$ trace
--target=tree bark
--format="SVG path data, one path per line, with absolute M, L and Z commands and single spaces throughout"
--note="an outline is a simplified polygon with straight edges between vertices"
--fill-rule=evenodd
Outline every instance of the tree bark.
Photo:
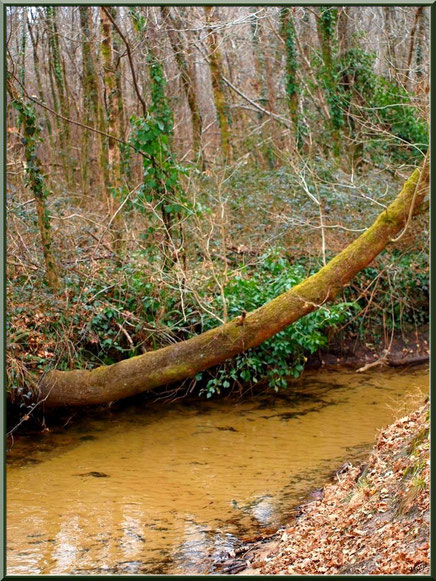
M 301 150 L 302 142 L 302 138 L 300 130 L 300 125 L 298 116 L 299 100 L 299 94 L 297 74 L 296 32 L 291 10 L 288 6 L 281 9 L 281 32 L 285 47 L 285 80 L 287 97 L 290 116 L 294 127 L 294 137 L 297 148 Z
M 403 228 L 410 227 L 411 216 L 418 210 L 428 191 L 429 179 L 428 154 L 421 168 L 415 170 L 406 182 L 397 198 L 381 213 L 372 226 L 317 273 L 283 294 L 254 311 L 188 340 L 108 366 L 102 366 L 92 370 L 50 371 L 41 382 L 41 396 L 48 406 L 70 405 L 75 406 L 105 403 L 131 396 L 160 386 L 192 377 L 201 371 L 218 364 L 260 344 L 292 323 L 334 298 L 343 286 L 349 282 L 354 275 L 369 264 Z
M 107 9 L 100 7 L 101 36 L 101 55 L 104 74 L 105 104 L 109 135 L 121 140 L 121 119 L 122 113 L 119 108 L 120 100 L 119 89 L 120 87 L 116 77 L 116 67 L 114 55 L 115 51 L 112 24 L 109 14 L 114 21 L 116 17 L 116 8 L 113 6 Z M 108 206 L 111 218 L 111 224 L 112 244 L 115 254 L 119 257 L 123 248 L 121 221 L 121 216 L 118 211 L 119 205 L 121 182 L 121 153 L 119 143 L 111 136 L 108 140 L 108 159 L 109 181 L 107 195 Z
M 344 56 L 348 52 L 349 46 L 349 30 L 348 23 L 349 17 L 348 13 L 350 7 L 344 6 L 340 8 L 338 15 L 338 48 L 340 56 Z
M 84 124 L 87 125 L 97 124 L 98 90 L 96 80 L 96 75 L 91 45 L 91 24 L 90 20 L 91 14 L 89 6 L 79 6 L 81 31 L 83 36 L 82 47 L 82 79 L 83 101 Z M 92 137 L 88 129 L 82 129 L 82 153 L 85 160 L 90 159 L 91 141 Z M 89 196 L 90 188 L 89 163 L 82 163 L 82 189 L 85 196 Z
M 342 123 L 342 113 L 339 107 L 337 100 L 338 87 L 334 72 L 335 63 L 334 58 L 335 52 L 333 46 L 335 31 L 337 23 L 337 8 L 333 7 L 320 7 L 317 22 L 317 29 L 321 50 L 321 54 L 324 65 L 322 73 L 324 89 L 326 96 L 326 100 L 329 106 L 330 116 L 331 133 L 333 141 L 333 150 L 335 157 L 339 157 L 341 150 L 341 134 L 340 130 Z
M 185 55 L 187 54 L 184 48 L 181 33 L 181 24 L 180 19 L 174 19 L 169 6 L 161 6 L 161 13 L 166 26 L 166 29 L 178 68 L 180 72 L 183 90 L 186 96 L 191 115 L 192 123 L 194 159 L 199 160 L 201 165 L 202 155 L 202 121 L 197 96 L 197 91 L 194 67 L 190 66 Z
M 416 33 L 418 24 L 422 16 L 424 8 L 423 6 L 419 6 L 416 10 L 414 21 L 411 32 L 410 37 L 410 41 L 408 57 L 404 73 L 403 83 L 406 89 L 410 78 L 411 68 L 412 59 L 414 50 L 415 38 Z
M 262 42 L 261 35 L 261 24 L 257 14 L 257 7 L 250 7 L 251 34 L 251 39 L 253 54 L 254 64 L 256 75 L 252 82 L 253 90 L 257 95 L 256 102 L 260 104 L 262 108 L 268 107 L 268 90 L 266 82 L 265 51 L 265 47 Z M 253 152 L 259 160 L 262 165 L 267 162 L 270 168 L 274 168 L 275 162 L 274 155 L 271 146 L 272 141 L 271 137 L 271 123 L 264 123 L 265 115 L 262 111 L 258 111 L 257 118 L 260 126 L 259 135 L 261 142 L 260 147 L 255 147 Z
M 207 41 L 209 48 L 209 56 L 208 56 L 212 82 L 214 101 L 221 138 L 221 144 L 225 162 L 231 165 L 233 158 L 233 150 L 231 141 L 231 137 L 229 116 L 229 109 L 225 93 L 225 89 L 223 81 L 223 63 L 222 55 L 220 50 L 216 31 L 214 27 L 216 21 L 214 13 L 217 7 L 208 6 L 204 7 L 208 32 L 207 37 Z
M 398 71 L 399 71 L 397 50 L 396 49 L 397 40 L 395 36 L 395 6 L 383 6 L 384 22 L 385 32 L 387 39 L 387 48 L 386 46 L 388 63 L 390 71 L 390 75 L 393 82 L 398 85 Z
M 39 232 L 40 233 L 42 250 L 44 258 L 46 278 L 47 283 L 53 291 L 58 291 L 60 287 L 61 283 L 59 276 L 59 271 L 53 248 L 50 217 L 46 201 L 48 193 L 45 184 L 45 177 L 42 170 L 42 165 L 37 150 L 37 145 L 39 141 L 39 124 L 32 108 L 27 108 L 9 78 L 7 81 L 7 90 L 12 100 L 16 102 L 19 107 L 23 134 L 22 142 L 24 147 L 26 166 L 26 170 L 27 184 L 34 197 L 37 212 Z
M 425 31 L 426 31 L 426 11 L 424 11 L 419 19 L 419 23 L 417 32 L 416 37 L 416 55 L 415 59 L 416 73 L 416 79 L 417 83 L 421 83 L 424 73 L 423 69 L 424 59 Z
M 63 117 L 70 118 L 70 110 L 64 65 L 60 46 L 57 19 L 58 7 L 48 6 L 45 9 L 48 32 L 50 55 L 50 62 L 54 84 L 52 88 L 53 93 L 54 107 L 57 111 L 57 103 L 59 103 L 59 108 Z M 64 166 L 66 179 L 69 184 L 73 183 L 73 162 L 71 150 L 71 143 L 70 127 L 68 122 L 64 121 L 62 123 L 58 120 L 60 127 L 60 148 L 62 160 Z M 54 86 L 58 92 L 56 99 Z
M 34 25 L 28 20 L 27 22 L 29 35 L 31 42 L 32 46 L 33 60 L 33 67 L 39 99 L 44 102 L 45 99 L 41 77 L 40 62 L 38 53 L 39 37 L 39 31 L 37 26 L 35 34 L 33 28 Z M 44 111 L 44 118 L 48 133 L 51 141 L 51 137 L 52 131 L 50 119 L 46 111 Z

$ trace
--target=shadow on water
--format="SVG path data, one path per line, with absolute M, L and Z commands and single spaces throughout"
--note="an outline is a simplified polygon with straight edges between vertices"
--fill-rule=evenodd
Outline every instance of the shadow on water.
M 75 420 L 66 431 L 58 428 L 37 437 L 19 437 L 7 459 L 7 540 L 8 574 L 114 575 L 133 574 L 192 574 L 216 572 L 213 564 L 232 554 L 241 541 L 272 532 L 289 520 L 310 491 L 322 487 L 344 461 L 357 463 L 365 457 L 381 427 L 390 423 L 402 410 L 406 413 L 428 394 L 428 369 L 416 369 L 409 373 L 373 372 L 363 376 L 350 372 L 325 372 L 305 375 L 301 380 L 291 382 L 289 390 L 273 396 L 266 394 L 243 400 L 223 400 L 176 404 L 163 406 L 132 402 L 100 418 L 93 416 Z

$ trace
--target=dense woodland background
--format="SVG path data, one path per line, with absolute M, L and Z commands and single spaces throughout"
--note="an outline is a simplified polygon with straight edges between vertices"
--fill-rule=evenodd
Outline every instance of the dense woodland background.
M 429 9 L 421 6 L 297 7 L 9 7 L 7 13 L 7 114 L 8 374 L 10 399 L 26 406 L 42 372 L 55 367 L 66 369 L 109 363 L 190 337 L 259 306 L 313 272 L 362 232 L 397 193 L 401 183 L 421 161 L 428 147 L 429 83 Z M 428 322 L 428 231 L 426 215 L 421 215 L 390 251 L 384 253 L 345 290 L 339 304 L 316 311 L 262 345 L 165 393 L 179 396 L 197 390 L 208 397 L 237 386 L 241 391 L 266 377 L 272 388 L 286 387 L 286 377 L 300 374 L 308 357 L 333 340 L 354 349 L 359 342 L 378 350 L 390 348 L 395 338 L 417 337 Z

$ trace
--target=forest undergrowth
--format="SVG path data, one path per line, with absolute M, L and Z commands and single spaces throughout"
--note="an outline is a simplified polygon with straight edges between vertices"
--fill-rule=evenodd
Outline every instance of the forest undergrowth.
M 66 195 L 53 196 L 49 209 L 59 261 L 63 266 L 62 290 L 54 294 L 44 282 L 32 199 L 8 198 L 9 221 L 15 232 L 8 258 L 8 363 L 9 397 L 24 408 L 33 404 L 39 378 L 47 369 L 91 368 L 100 364 L 108 364 L 183 340 L 258 307 L 306 278 L 357 236 L 402 179 L 374 166 L 362 176 L 351 176 L 333 164 L 325 161 L 312 183 L 305 181 L 304 185 L 292 168 L 261 169 L 246 165 L 227 171 L 209 171 L 187 184 L 193 200 L 182 227 L 191 234 L 182 259 L 177 258 L 172 268 L 162 268 L 161 252 L 165 249 L 164 229 L 150 225 L 133 207 L 123 215 L 125 253 L 121 264 L 115 262 L 108 229 L 101 222 L 102 208 L 81 208 Z M 299 376 L 308 358 L 320 349 L 327 349 L 332 336 L 346 343 L 374 345 L 379 350 L 388 349 L 395 335 L 406 339 L 428 323 L 428 261 L 426 220 L 419 217 L 422 228 L 414 226 L 395 247 L 384 252 L 345 289 L 336 304 L 319 309 L 261 345 L 180 385 L 167 396 L 196 393 L 208 397 L 235 390 L 239 393 L 265 379 L 272 389 L 287 388 L 287 378 Z M 319 227 L 318 209 L 304 189 L 321 196 L 323 207 L 323 228 Z
M 256 309 L 316 271 L 361 234 L 388 205 L 428 150 L 428 15 L 425 9 L 298 8 L 146 7 L 106 7 L 11 9 L 9 15 L 8 67 L 7 214 L 7 372 L 9 400 L 26 410 L 33 404 L 42 375 L 51 370 L 89 369 L 107 365 L 189 338 Z M 310 356 L 328 348 L 332 339 L 342 344 L 370 346 L 374 353 L 389 351 L 396 337 L 406 342 L 429 324 L 428 225 L 424 208 L 391 245 L 345 287 L 333 305 L 323 305 L 264 343 L 165 391 L 168 398 L 197 394 L 204 397 L 243 392 L 262 382 L 275 391 L 287 387 L 287 377 L 298 377 Z M 239 76 L 241 57 L 251 69 Z M 408 24 L 408 42 L 397 42 Z M 42 55 L 49 54 L 47 68 L 42 67 Z M 393 38 L 402 48 L 395 54 Z

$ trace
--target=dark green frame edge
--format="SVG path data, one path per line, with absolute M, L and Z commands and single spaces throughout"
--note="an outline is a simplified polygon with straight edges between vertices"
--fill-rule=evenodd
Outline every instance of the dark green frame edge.
M 273 2 L 259 2 L 247 0 L 221 0 L 215 2 L 211 0 L 179 2 L 172 0 L 161 0 L 160 2 L 107 0 L 103 3 L 86 0 L 67 0 L 56 2 L 44 1 L 24 2 L 20 0 L 0 1 L 0 45 L 4 50 L 6 39 L 6 10 L 8 6 L 43 6 L 52 5 L 73 6 L 82 5 L 143 5 L 158 6 L 162 5 L 181 6 L 208 5 L 231 6 L 260 6 L 301 5 L 372 6 L 416 6 L 421 5 L 430 6 L 431 16 L 430 20 L 431 32 L 431 65 L 435 63 L 434 53 L 436 49 L 435 35 L 436 31 L 436 6 L 434 2 L 424 2 L 420 0 L 410 0 L 406 2 L 398 2 L 386 0 L 373 0 L 369 2 L 357 2 L 353 0 L 343 0 L 339 2 L 328 0 L 322 2 L 309 0 Z M 6 329 L 5 322 L 6 314 L 6 53 L 3 49 L 0 75 L 3 90 L 0 106 L 1 115 L 0 128 L 0 142 L 3 158 L 0 167 L 0 179 L 3 194 L 0 206 L 0 223 L 2 227 L 0 238 L 1 275 L 0 294 L 1 313 L 0 338 L 0 375 L 3 379 L 3 385 L 6 386 Z M 2 488 L 0 514 L 4 542 L 0 544 L 0 569 L 1 579 L 18 579 L 18 576 L 6 576 L 6 440 L 5 436 L 6 422 L 6 389 L 4 389 L 0 416 L 1 430 L 3 440 L 0 482 Z M 433 344 L 436 334 L 432 304 L 433 294 L 430 290 L 431 325 L 430 330 L 430 348 Z M 430 576 L 409 576 L 415 579 L 434 579 L 436 572 L 434 564 L 436 549 L 431 551 L 431 563 Z M 431 446 L 431 472 L 432 478 L 431 493 L 434 489 L 434 450 Z M 431 236 L 430 281 L 432 269 L 435 242 Z M 435 86 L 436 74 L 433 65 L 430 69 L 431 86 Z M 430 198 L 430 234 L 432 230 L 434 208 Z M 430 360 L 430 387 L 433 392 L 432 369 L 432 354 Z M 435 526 L 431 518 L 431 539 L 435 538 Z M 394 575 L 392 576 L 377 576 L 378 579 L 402 578 Z M 431 424 L 433 424 L 436 414 L 431 405 Z M 434 127 L 430 121 L 430 144 L 432 140 Z M 317 579 L 319 576 L 293 576 L 291 577 Z M 436 159 L 431 147 L 431 164 Z M 51 575 L 40 575 L 37 577 L 51 579 Z M 73 576 L 85 580 L 91 576 Z M 125 578 L 137 579 L 137 576 L 126 575 Z M 173 578 L 182 578 L 174 575 L 162 576 Z M 431 503 L 431 516 L 433 512 L 433 503 Z M 276 576 L 262 576 L 270 579 Z M 431 193 L 434 188 L 431 180 Z M 241 575 L 242 578 L 252 578 Z M 337 579 L 342 577 L 330 576 Z M 207 578 L 202 575 L 198 578 Z

